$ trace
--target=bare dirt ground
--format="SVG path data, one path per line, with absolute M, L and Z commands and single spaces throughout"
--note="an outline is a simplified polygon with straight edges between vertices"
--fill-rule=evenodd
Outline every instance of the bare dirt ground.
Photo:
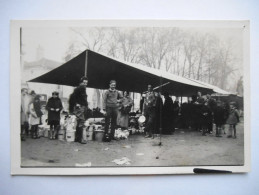
M 97 167 L 100 166 L 182 166 L 209 165 L 244 165 L 244 130 L 243 121 L 237 125 L 237 139 L 229 138 L 224 133 L 222 138 L 215 137 L 215 129 L 212 135 L 201 136 L 201 133 L 196 131 L 192 131 L 188 129 L 177 129 L 174 135 L 162 135 L 161 140 L 163 146 L 158 146 L 160 141 L 160 137 L 155 137 L 155 139 L 146 138 L 142 135 L 132 135 L 127 138 L 129 139 L 109 142 L 104 142 L 90 141 L 85 145 L 74 142 L 70 142 L 55 140 L 50 140 L 46 138 L 41 138 L 36 140 L 28 138 L 21 146 L 21 165 L 24 167 L 33 167 L 37 166 L 50 167 L 64 167 L 87 166 Z M 130 164 L 126 165 L 117 165 L 112 161 L 115 159 L 120 159 L 126 157 L 130 160 Z

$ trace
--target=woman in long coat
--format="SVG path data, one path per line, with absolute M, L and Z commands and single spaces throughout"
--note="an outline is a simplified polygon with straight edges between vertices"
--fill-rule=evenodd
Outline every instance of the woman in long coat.
M 48 111 L 48 125 L 50 125 L 50 139 L 55 139 L 55 131 L 59 131 L 58 130 L 60 123 L 60 113 L 63 108 L 62 103 L 59 97 L 57 96 L 59 95 L 58 92 L 53 92 L 52 95 L 51 99 L 50 97 L 47 103 L 46 108 Z
M 123 95 L 124 95 L 122 99 L 121 106 L 120 106 L 117 118 L 117 125 L 124 129 L 127 129 L 129 124 L 129 113 L 133 104 L 133 100 L 129 97 L 129 92 L 127 91 L 125 91 Z

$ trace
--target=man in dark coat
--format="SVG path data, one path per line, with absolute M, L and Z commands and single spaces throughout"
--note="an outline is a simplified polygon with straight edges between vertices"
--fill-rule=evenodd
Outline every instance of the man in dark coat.
M 197 92 L 197 97 L 195 103 L 194 101 L 195 109 L 195 116 L 196 114 L 195 118 L 196 122 L 194 123 L 196 123 L 195 127 L 196 125 L 196 130 L 201 131 L 202 131 L 203 128 L 202 127 L 204 120 L 203 121 L 204 116 L 202 112 L 204 112 L 201 110 L 205 108 L 203 108 L 204 102 L 204 98 L 202 96 L 201 92 Z
M 213 117 L 215 108 L 217 104 L 216 105 L 216 100 L 211 97 L 211 95 L 207 94 L 207 100 L 206 100 L 208 105 L 208 109 L 209 107 L 211 114 L 212 112 L 212 117 L 208 119 L 208 133 L 212 134 L 213 128 Z
M 163 134 L 170 134 L 174 132 L 174 126 L 173 122 L 174 118 L 174 107 L 172 98 L 170 97 L 168 92 L 164 92 L 164 97 L 165 99 L 163 107 Z
M 217 102 L 216 108 L 215 106 L 214 111 L 214 122 L 216 125 L 216 137 L 222 137 L 221 132 L 228 116 L 228 113 L 223 104 L 219 99 Z
M 180 114 L 179 116 L 180 112 L 180 106 L 179 97 L 176 97 L 176 98 L 173 104 L 173 110 L 174 108 L 173 117 L 174 120 L 173 125 L 174 123 L 173 133 L 175 130 L 175 128 L 179 128 L 180 126 Z
M 48 111 L 48 125 L 50 125 L 50 139 L 55 139 L 55 130 L 58 133 L 60 122 L 60 113 L 63 108 L 62 102 L 61 101 L 59 97 L 58 98 L 59 93 L 57 92 L 53 92 L 52 95 L 51 99 L 50 97 L 47 103 L 46 108 Z
M 86 90 L 86 87 L 88 83 L 88 81 L 87 77 L 82 77 L 79 85 L 70 96 L 69 103 L 69 112 L 77 117 L 77 123 L 75 140 L 76 142 L 80 142 L 81 144 L 85 144 L 87 143 L 85 137 L 83 136 L 84 130 L 84 125 L 86 118 L 87 120 L 88 106 Z
M 181 116 L 182 128 L 189 128 L 191 125 L 191 121 L 192 107 L 191 100 L 192 99 L 188 98 L 188 102 L 183 103 L 181 107 Z
M 201 111 L 200 109 L 201 113 L 201 118 L 200 123 L 201 121 L 202 135 L 205 136 L 206 136 L 206 134 L 208 131 L 208 125 L 212 117 L 212 113 L 208 106 L 208 103 L 207 102 L 203 102 L 205 103 L 199 106 L 202 106 L 200 107 Z
M 155 112 L 156 113 L 155 116 L 156 114 L 155 121 L 155 129 L 154 133 L 156 134 L 160 134 L 160 131 L 162 131 L 162 116 L 163 102 L 162 98 L 160 94 L 161 93 L 155 92 L 156 99 Z

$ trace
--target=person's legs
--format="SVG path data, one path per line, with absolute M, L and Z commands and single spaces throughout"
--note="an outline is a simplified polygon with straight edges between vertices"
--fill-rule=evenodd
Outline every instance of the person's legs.
M 118 110 L 117 108 L 112 108 L 111 117 L 111 137 L 114 138 L 115 130 L 117 124 L 117 120 Z
M 149 130 L 148 131 L 148 126 L 149 116 L 147 110 L 144 115 L 146 120 L 145 121 L 145 126 L 144 131 L 145 135 L 147 135 Z
M 77 122 L 76 130 L 75 135 L 75 142 L 81 142 L 81 130 L 80 123 L 80 119 L 78 119 Z
M 222 125 L 218 125 L 218 136 L 221 137 L 222 137 Z
M 148 113 L 148 118 L 147 125 L 146 127 L 148 132 L 148 136 L 145 137 L 152 137 L 153 133 L 155 118 L 155 109 L 153 108 L 149 108 Z
M 225 124 L 222 125 L 222 130 L 225 135 L 226 133 L 225 128 Z
M 24 122 L 24 128 L 26 137 L 27 136 L 29 136 L 29 123 L 28 122 Z
M 31 134 L 33 139 L 36 139 L 36 132 L 35 134 L 36 130 L 36 125 L 32 125 L 31 128 Z
M 208 123 L 208 131 L 211 135 L 213 131 L 213 125 L 212 118 L 209 118 Z
M 205 136 L 206 136 L 207 132 L 207 125 L 203 124 L 205 125 L 202 125 L 201 130 L 202 128 L 202 135 Z
M 32 128 L 32 138 L 34 139 L 38 138 L 38 125 L 32 125 L 31 130 Z
M 26 140 L 25 137 L 25 132 L 24 134 L 25 130 L 25 126 L 23 125 L 22 124 L 20 128 L 21 128 L 20 136 L 21 140 L 21 141 L 25 141 Z
M 108 107 L 106 111 L 105 122 L 105 133 L 106 135 L 109 131 L 110 122 L 111 118 L 111 109 L 109 108 Z
M 77 132 L 78 130 L 77 137 L 78 135 L 77 139 L 79 143 L 80 142 L 82 144 L 86 144 L 86 141 L 84 135 L 83 137 L 84 129 L 84 123 L 85 121 L 81 119 L 78 120 L 78 125 Z
M 52 139 L 57 139 L 57 137 L 59 129 L 59 124 L 58 126 L 57 122 L 55 122 L 54 126 L 53 130 L 54 129 L 52 137 Z
M 51 140 L 52 139 L 52 135 L 53 129 L 53 127 L 54 129 L 53 124 L 50 124 L 49 138 Z
M 234 134 L 234 138 L 236 138 L 236 125 L 233 125 Z
M 35 135 L 37 139 L 41 138 L 39 136 L 38 129 L 38 125 L 35 125 Z
M 216 124 L 216 137 L 219 137 L 219 126 L 220 125 Z
M 229 127 L 228 136 L 226 137 L 231 138 L 232 136 L 232 131 L 233 125 L 229 124 Z
M 59 126 L 60 125 L 56 124 L 54 126 L 54 132 L 53 139 L 57 139 L 58 137 Z

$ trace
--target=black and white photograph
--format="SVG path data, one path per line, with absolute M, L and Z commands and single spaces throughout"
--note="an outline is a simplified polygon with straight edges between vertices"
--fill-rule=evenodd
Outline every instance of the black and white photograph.
M 11 122 L 11 137 L 12 174 L 82 174 L 86 175 L 125 174 L 176 174 L 193 173 L 195 169 L 202 169 L 236 172 L 248 172 L 250 167 L 249 88 L 249 21 L 243 21 L 132 21 L 128 20 L 112 21 L 106 20 L 74 21 L 11 21 L 11 48 L 10 89 L 11 121 L 15 118 L 15 122 Z

